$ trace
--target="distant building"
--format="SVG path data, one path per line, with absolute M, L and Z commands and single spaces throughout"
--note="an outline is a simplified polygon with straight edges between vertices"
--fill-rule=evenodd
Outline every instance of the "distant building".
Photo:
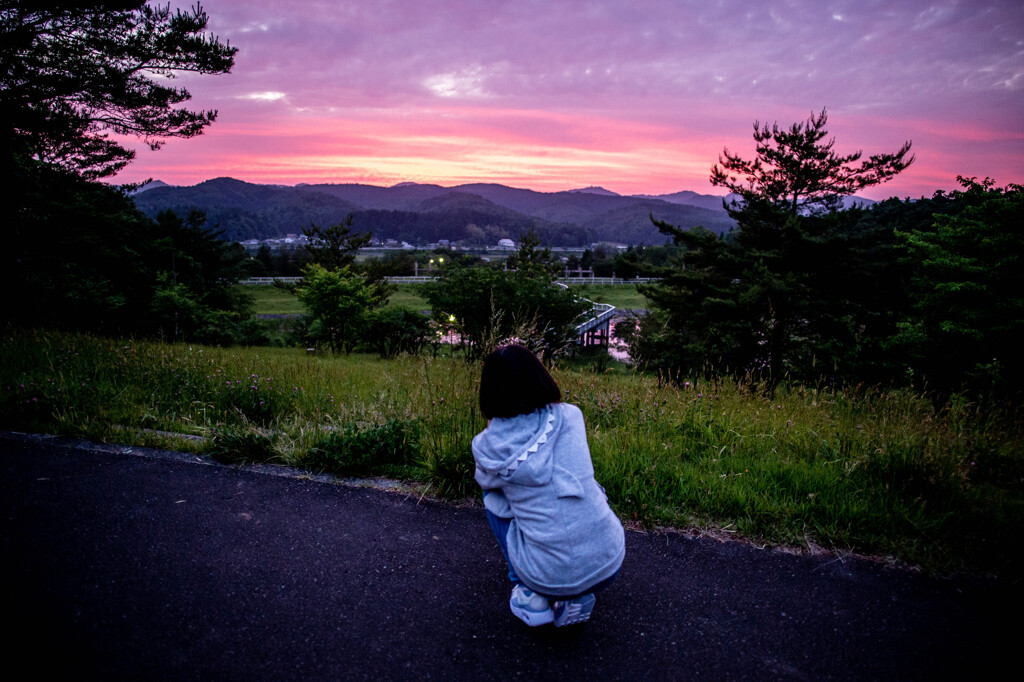
M 516 248 L 513 240 L 505 238 L 507 239 L 500 239 L 497 245 L 499 249 L 511 250 Z

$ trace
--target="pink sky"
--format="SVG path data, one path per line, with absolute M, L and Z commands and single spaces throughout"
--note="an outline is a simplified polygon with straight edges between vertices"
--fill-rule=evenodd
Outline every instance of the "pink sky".
M 482 180 L 548 192 L 595 185 L 624 194 L 659 194 L 685 190 L 722 194 L 708 182 L 709 170 L 724 146 L 748 158 L 753 155 L 752 124 L 755 119 L 788 125 L 826 107 L 838 152 L 888 153 L 912 139 L 916 163 L 890 183 L 863 193 L 871 198 L 931 195 L 935 189 L 955 189 L 957 175 L 992 177 L 1000 184 L 1024 183 L 1024 1 L 765 0 L 754 2 L 719 0 L 379 0 L 280 3 L 266 0 L 205 0 L 211 31 L 240 49 L 231 75 L 179 78 L 195 95 L 190 107 L 219 109 L 219 120 L 197 139 L 171 140 L 158 152 L 139 144 L 137 160 L 114 180 L 127 183 L 152 178 L 183 186 L 224 175 L 255 183 L 352 182 L 387 185 L 410 181 L 452 185 Z

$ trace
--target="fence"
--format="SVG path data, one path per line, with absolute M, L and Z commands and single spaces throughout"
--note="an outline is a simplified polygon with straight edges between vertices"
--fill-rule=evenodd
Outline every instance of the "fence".
M 624 285 L 660 281 L 660 278 L 636 278 L 628 280 L 610 277 L 572 277 L 568 278 L 558 278 L 558 282 L 568 284 L 590 284 L 613 285 Z M 238 284 L 255 286 L 264 285 L 272 285 L 276 281 L 287 283 L 295 283 L 301 281 L 302 277 L 252 277 L 245 280 L 240 280 Z M 392 282 L 397 284 L 410 283 L 421 283 L 434 281 L 437 277 L 420 275 L 421 276 L 395 276 L 386 278 Z

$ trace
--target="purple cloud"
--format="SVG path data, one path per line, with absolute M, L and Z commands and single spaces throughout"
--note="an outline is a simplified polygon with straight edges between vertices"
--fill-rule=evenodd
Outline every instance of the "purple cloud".
M 504 181 L 549 190 L 596 183 L 623 192 L 711 191 L 706 175 L 723 146 L 749 156 L 751 124 L 756 118 L 788 124 L 826 106 L 839 151 L 889 152 L 911 138 L 919 161 L 899 178 L 869 196 L 918 195 L 953 187 L 956 174 L 991 175 L 1001 183 L 1024 180 L 1024 5 L 1016 0 L 983 3 L 772 0 L 761 2 L 669 0 L 559 2 L 451 0 L 275 3 L 265 1 L 207 0 L 212 30 L 241 49 L 231 76 L 186 79 L 198 106 L 219 108 L 222 118 L 199 140 L 171 143 L 158 153 L 143 152 L 122 178 L 158 177 L 170 182 L 189 182 L 227 173 L 258 181 L 430 180 L 444 184 L 469 179 Z M 325 144 L 281 145 L 297 136 Z

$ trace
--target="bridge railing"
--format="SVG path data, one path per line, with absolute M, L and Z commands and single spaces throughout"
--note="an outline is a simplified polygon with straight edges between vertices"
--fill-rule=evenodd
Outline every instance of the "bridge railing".
M 580 336 L 594 329 L 605 325 L 614 316 L 615 308 L 612 304 L 593 303 L 592 317 L 577 325 L 576 330 L 578 335 Z
M 577 296 L 576 299 L 587 302 L 591 305 L 591 316 L 576 326 L 576 335 L 582 338 L 587 332 L 604 325 L 614 316 L 615 306 L 603 303 L 598 303 L 582 297 Z M 568 289 L 567 285 L 560 281 L 554 283 L 561 288 Z

